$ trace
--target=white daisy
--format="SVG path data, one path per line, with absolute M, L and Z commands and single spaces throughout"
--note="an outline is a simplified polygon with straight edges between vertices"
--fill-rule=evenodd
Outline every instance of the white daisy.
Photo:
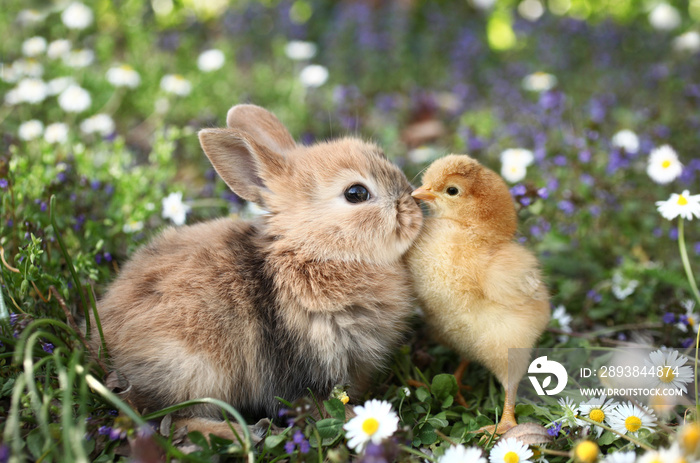
M 677 350 L 667 351 L 658 350 L 649 354 L 649 360 L 645 361 L 646 366 L 652 368 L 656 375 L 650 383 L 650 387 L 666 389 L 680 389 L 687 393 L 686 384 L 690 383 L 693 379 L 693 368 L 689 365 L 685 365 L 690 361 L 687 357 L 680 355 Z
M 223 65 L 225 61 L 225 57 L 222 51 L 217 49 L 211 49 L 203 52 L 199 55 L 197 62 L 198 67 L 201 71 L 206 72 L 211 72 L 220 69 Z
M 542 3 L 538 0 L 524 0 L 520 2 L 517 8 L 519 14 L 525 19 L 531 22 L 537 21 L 544 13 L 544 7 Z
M 682 53 L 697 53 L 700 49 L 700 34 L 696 31 L 689 31 L 680 35 L 674 39 L 673 43 L 673 47 L 675 51 Z
M 668 220 L 672 220 L 679 216 L 690 221 L 695 217 L 700 218 L 700 195 L 690 195 L 688 190 L 684 190 L 682 194 L 673 193 L 669 199 L 665 201 L 656 201 L 657 209 L 661 214 L 661 215 Z
M 667 3 L 660 3 L 652 9 L 649 15 L 649 23 L 656 29 L 666 31 L 676 29 L 681 23 L 681 15 L 677 9 Z
M 610 413 L 619 405 L 612 399 L 606 400 L 606 395 L 604 394 L 598 398 L 593 397 L 589 401 L 581 403 L 579 407 L 579 411 L 581 415 L 601 424 L 609 425 L 610 419 Z M 594 426 L 594 431 L 599 438 L 604 430 L 601 426 Z M 590 426 L 590 423 L 584 421 L 580 421 L 580 426 Z
M 70 29 L 74 29 L 81 30 L 86 28 L 92 24 L 93 20 L 93 13 L 91 9 L 84 4 L 79 2 L 73 2 L 62 12 L 61 17 L 63 24 Z
M 43 80 L 36 78 L 23 78 L 18 84 L 16 88 L 17 92 L 17 96 L 21 102 L 24 102 L 34 104 L 44 101 L 48 94 L 48 88 L 46 84 Z
M 14 88 L 9 90 L 5 93 L 4 100 L 5 104 L 11 106 L 13 106 L 21 103 L 22 101 L 19 93 L 17 88 Z
M 509 438 L 504 440 L 499 440 L 497 444 L 492 449 L 489 456 L 490 463 L 529 463 L 533 453 L 528 447 L 520 441 L 514 438 Z
M 539 92 L 543 92 L 551 89 L 556 85 L 558 81 L 557 77 L 551 74 L 543 72 L 535 72 L 524 77 L 521 84 L 524 89 L 528 91 Z
M 303 86 L 313 88 L 322 86 L 327 80 L 329 76 L 329 72 L 324 66 L 318 65 L 308 65 L 301 70 L 299 77 L 301 82 Z
M 81 131 L 88 134 L 94 133 L 98 133 L 104 137 L 113 133 L 115 128 L 115 124 L 112 118 L 107 114 L 100 113 L 85 119 L 80 126 Z
M 661 456 L 660 452 L 657 450 L 649 450 L 639 457 L 637 461 L 639 463 L 663 463 L 664 461 Z
M 122 64 L 122 65 L 110 68 L 106 74 L 107 81 L 115 87 L 123 87 L 134 88 L 138 86 L 141 80 L 138 72 L 132 67 L 126 64 Z
M 697 333 L 699 326 L 700 319 L 694 311 L 695 305 L 695 301 L 691 299 L 688 299 L 681 302 L 681 306 L 685 308 L 686 312 L 684 318 L 685 316 L 685 322 L 680 322 L 676 325 L 680 330 L 687 333 L 690 326 L 693 332 Z
M 619 131 L 614 134 L 611 140 L 613 146 L 615 147 L 624 149 L 628 153 L 632 154 L 638 152 L 640 143 L 638 137 L 635 132 L 628 129 L 624 129 Z
M 425 163 L 438 157 L 439 153 L 435 148 L 428 146 L 419 146 L 409 151 L 407 155 L 410 160 L 416 164 L 420 164 Z
M 180 96 L 185 96 L 189 94 L 192 90 L 192 86 L 190 82 L 182 76 L 178 74 L 169 74 L 164 76 L 161 80 L 160 85 L 165 92 L 174 94 Z
M 615 430 L 623 434 L 630 434 L 636 436 L 641 429 L 650 429 L 656 426 L 656 418 L 653 412 L 644 406 L 641 408 L 631 402 L 618 405 L 610 414 L 610 427 Z
M 521 148 L 511 148 L 503 151 L 500 155 L 500 159 L 503 164 L 517 164 L 526 167 L 530 166 L 534 161 L 534 155 L 532 151 L 527 149 Z
M 48 90 L 48 94 L 52 96 L 59 94 L 69 87 L 70 85 L 75 83 L 72 77 L 63 76 L 65 77 L 58 77 L 51 80 L 47 83 Z
M 616 271 L 613 276 L 611 289 L 615 297 L 619 300 L 623 300 L 630 296 L 635 291 L 639 284 L 637 280 L 632 279 L 627 281 L 620 271 Z
M 574 403 L 570 397 L 566 397 L 564 398 L 560 398 L 558 402 L 562 410 L 562 417 L 554 421 L 561 421 L 563 426 L 568 426 L 571 428 L 575 428 L 579 426 L 579 422 L 576 418 L 579 412 L 579 406 Z
M 44 132 L 44 138 L 47 142 L 52 144 L 61 143 L 65 143 L 68 139 L 68 134 L 69 130 L 67 124 L 58 122 L 60 123 L 55 123 L 49 124 L 46 128 Z
M 84 68 L 90 65 L 94 62 L 95 56 L 93 51 L 88 49 L 79 49 L 71 51 L 64 55 L 63 60 L 64 64 L 68 66 L 73 68 L 80 69 Z
M 70 40 L 64 39 L 60 39 L 52 41 L 48 45 L 47 52 L 47 56 L 51 59 L 56 59 L 63 58 L 68 55 L 71 49 L 72 45 Z
M 633 451 L 617 451 L 607 454 L 604 459 L 602 463 L 635 463 L 636 459 L 636 453 Z
M 14 63 L 8 64 L 0 63 L 0 79 L 7 83 L 16 83 L 22 76 L 22 74 L 17 67 L 15 67 Z
M 294 40 L 287 43 L 284 50 L 286 55 L 289 59 L 301 61 L 302 60 L 308 60 L 312 58 L 316 55 L 317 51 L 317 47 L 313 42 L 303 41 Z
M 526 175 L 527 169 L 525 165 L 518 163 L 503 163 L 501 169 L 501 175 L 504 179 L 510 183 L 516 183 L 524 179 Z
M 16 19 L 19 24 L 23 25 L 27 25 L 36 24 L 44 20 L 45 17 L 46 16 L 39 11 L 35 9 L 24 9 L 19 12 Z
M 124 224 L 122 229 L 124 233 L 134 233 L 140 231 L 144 228 L 144 225 L 142 221 L 130 220 L 130 221 L 125 224 Z
M 179 226 L 184 224 L 186 220 L 186 214 L 191 208 L 182 202 L 182 192 L 177 192 L 175 193 L 170 193 L 167 197 L 162 200 L 162 217 L 166 219 L 170 219 L 175 225 Z
M 558 305 L 552 312 L 551 319 L 557 322 L 559 329 L 567 333 L 571 333 L 572 329 L 570 325 L 573 318 L 571 315 L 566 312 L 566 308 L 562 305 Z M 564 342 L 570 338 L 566 335 L 562 335 L 558 337 L 560 342 Z
M 59 105 L 64 111 L 78 113 L 84 111 L 89 108 L 92 103 L 90 93 L 86 90 L 76 84 L 72 84 L 57 96 Z
M 39 55 L 45 52 L 47 47 L 47 42 L 45 38 L 40 36 L 35 36 L 24 41 L 22 45 L 22 53 L 26 56 L 30 57 L 34 57 Z
M 481 449 L 477 447 L 471 447 L 467 448 L 460 444 L 456 445 L 453 445 L 445 451 L 445 453 L 438 459 L 438 463 L 487 463 L 487 459 L 483 457 L 483 453 Z
M 44 72 L 44 68 L 43 65 L 33 58 L 28 58 L 26 59 L 19 59 L 14 62 L 13 67 L 20 77 L 21 76 L 32 77 L 37 78 L 42 76 Z
M 655 183 L 666 184 L 676 179 L 681 174 L 683 166 L 679 160 L 676 151 L 668 145 L 664 145 L 653 150 L 650 154 L 647 166 L 647 173 Z
M 392 409 L 390 402 L 375 400 L 366 401 L 364 406 L 357 406 L 353 409 L 356 416 L 347 422 L 344 427 L 348 441 L 348 447 L 359 452 L 362 451 L 369 442 L 378 444 L 395 433 L 398 428 L 398 417 Z
M 24 122 L 19 126 L 18 133 L 19 138 L 23 140 L 28 141 L 33 140 L 37 138 L 42 134 L 44 127 L 42 122 L 35 119 Z

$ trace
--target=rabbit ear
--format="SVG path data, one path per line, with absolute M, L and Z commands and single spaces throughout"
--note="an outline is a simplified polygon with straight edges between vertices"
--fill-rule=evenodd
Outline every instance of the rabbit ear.
M 247 134 L 243 134 L 231 129 L 204 129 L 199 132 L 199 139 L 202 147 L 218 174 L 237 195 L 244 199 L 264 206 L 264 194 L 269 191 L 265 184 L 272 179 L 283 176 L 287 168 L 285 158 L 275 150 L 277 146 L 271 147 L 259 143 Z
M 227 126 L 235 131 L 249 135 L 254 140 L 259 144 L 266 146 L 279 153 L 283 154 L 287 151 L 296 147 L 296 143 L 290 133 L 274 114 L 259 106 L 249 104 L 235 105 L 227 112 Z

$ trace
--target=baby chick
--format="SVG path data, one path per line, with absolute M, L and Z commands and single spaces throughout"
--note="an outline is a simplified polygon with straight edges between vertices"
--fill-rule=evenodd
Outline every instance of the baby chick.
M 527 371 L 531 350 L 547 325 L 550 317 L 549 293 L 542 281 L 536 258 L 526 249 L 514 241 L 517 219 L 514 203 L 503 179 L 471 157 L 464 155 L 449 155 L 434 162 L 423 175 L 423 185 L 412 193 L 413 197 L 428 203 L 430 214 L 424 223 L 422 232 L 407 256 L 416 294 L 424 311 L 426 322 L 437 341 L 453 349 L 464 358 L 476 361 L 487 367 L 505 388 L 505 405 L 497 428 L 499 435 L 517 424 L 514 413 L 517 385 Z M 509 348 L 520 348 L 511 352 L 509 361 Z

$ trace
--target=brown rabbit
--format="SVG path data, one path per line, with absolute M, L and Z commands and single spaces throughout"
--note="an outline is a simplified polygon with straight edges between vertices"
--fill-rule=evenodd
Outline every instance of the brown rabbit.
M 379 147 L 350 137 L 306 147 L 297 145 L 287 130 L 273 114 L 255 105 L 236 105 L 227 113 L 227 129 L 204 129 L 199 133 L 200 143 L 219 175 L 238 196 L 261 205 L 269 214 L 251 222 L 223 219 L 167 230 L 133 255 L 98 306 L 111 365 L 130 381 L 134 405 L 154 410 L 194 398 L 211 397 L 221 399 L 252 417 L 275 417 L 279 407 L 278 396 L 291 401 L 308 394 L 308 387 L 318 398 L 326 398 L 335 384 L 350 384 L 354 391 L 362 389 L 401 339 L 409 312 L 410 283 L 400 259 L 418 235 L 423 215 L 411 195 L 412 190 L 404 174 L 384 157 Z M 186 410 L 191 417 L 220 417 L 217 410 L 204 405 Z

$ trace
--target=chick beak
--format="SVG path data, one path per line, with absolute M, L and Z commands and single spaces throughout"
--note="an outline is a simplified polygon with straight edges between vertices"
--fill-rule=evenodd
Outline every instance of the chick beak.
M 411 195 L 414 198 L 418 200 L 431 201 L 435 200 L 438 196 L 432 192 L 430 187 L 422 186 L 412 192 Z

